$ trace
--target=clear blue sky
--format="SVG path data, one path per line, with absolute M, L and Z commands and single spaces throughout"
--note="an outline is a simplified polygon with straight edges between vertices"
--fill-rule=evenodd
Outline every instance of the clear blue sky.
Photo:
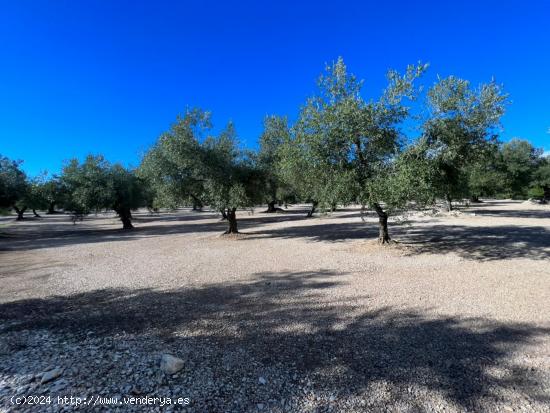
M 513 102 L 503 120 L 503 140 L 521 136 L 550 151 L 550 2 L 546 1 L 330 1 L 240 1 L 152 1 L 80 0 L 76 1 L 0 0 L 0 154 L 25 161 L 24 168 L 31 176 L 45 169 L 57 173 L 65 159 L 103 152 L 109 160 L 136 166 L 144 150 L 189 106 L 199 106 L 212 111 L 218 128 L 233 119 L 244 145 L 255 146 L 265 114 L 287 114 L 294 118 L 300 105 L 315 89 L 315 81 L 325 64 L 342 55 L 350 70 L 366 81 L 365 95 L 378 93 L 384 85 L 384 72 L 389 68 L 401 69 L 420 60 L 432 64 L 425 82 L 432 83 L 436 75 L 457 75 L 478 83 L 495 78 L 510 94 Z

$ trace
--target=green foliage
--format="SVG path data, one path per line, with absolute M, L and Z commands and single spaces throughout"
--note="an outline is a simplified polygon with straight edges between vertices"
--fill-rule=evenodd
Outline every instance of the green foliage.
M 438 196 L 444 196 L 448 198 L 459 198 L 469 195 L 469 169 L 479 165 L 496 140 L 495 132 L 499 124 L 500 119 L 504 112 L 507 101 L 507 97 L 498 85 L 493 82 L 481 85 L 478 89 L 473 89 L 468 81 L 451 76 L 440 80 L 428 92 L 428 103 L 431 113 L 424 125 L 424 136 L 430 148 L 430 154 L 437 166 L 439 173 L 434 186 Z
M 251 206 L 258 201 L 261 190 L 261 177 L 255 161 L 239 148 L 234 126 L 231 122 L 218 136 L 207 135 L 211 127 L 209 113 L 194 108 L 179 118 L 169 131 L 161 136 L 157 142 L 145 155 L 139 170 L 139 175 L 149 182 L 155 196 L 155 206 L 177 206 L 185 203 L 191 198 L 200 200 L 202 204 L 208 204 L 217 210 L 229 210 Z
M 375 195 L 384 197 L 389 193 L 373 189 L 379 186 L 370 181 L 382 176 L 390 176 L 391 165 L 403 145 L 399 125 L 407 117 L 410 108 L 404 104 L 405 99 L 415 99 L 414 81 L 427 69 L 426 65 L 409 66 L 403 76 L 392 70 L 387 74 L 388 86 L 377 100 L 365 101 L 360 95 L 362 83 L 353 75 L 348 73 L 344 61 L 340 58 L 332 66 L 328 66 L 319 81 L 319 93 L 307 101 L 289 139 L 281 150 L 280 170 L 284 180 L 295 189 L 301 199 L 318 202 L 321 208 L 328 208 L 337 203 L 342 204 L 363 200 L 373 203 L 384 202 Z
M 50 179 L 42 182 L 41 187 L 42 196 L 46 201 L 49 212 L 53 212 L 55 206 L 63 209 L 68 198 L 68 194 L 67 189 L 60 178 L 55 176 Z
M 291 140 L 290 133 L 287 117 L 269 116 L 264 119 L 264 130 L 259 139 L 259 150 L 257 156 L 257 164 L 259 171 L 263 176 L 264 185 L 263 188 L 263 195 L 266 202 L 285 201 L 292 200 L 295 194 L 293 193 L 292 188 L 285 180 L 283 174 L 280 170 L 284 147 Z
M 545 190 L 545 197 L 549 199 L 550 191 L 550 156 L 546 156 L 545 158 L 541 158 L 538 165 L 537 169 L 533 173 L 533 184 L 539 186 Z
M 85 214 L 105 210 L 114 210 L 120 217 L 126 227 L 131 227 L 126 221 L 130 219 L 130 211 L 144 205 L 143 190 L 143 185 L 139 178 L 131 171 L 117 164 L 112 165 L 100 155 L 95 156 L 89 155 L 82 164 L 75 159 L 71 160 L 63 169 L 62 182 L 67 189 L 69 195 L 66 209 L 78 214 Z
M 111 183 L 109 185 L 112 189 L 111 197 L 107 203 L 107 207 L 112 209 L 118 213 L 125 210 L 132 210 L 144 206 L 143 185 L 142 181 L 135 175 L 134 171 L 128 170 L 118 163 L 110 166 L 109 175 L 109 179 Z
M 114 192 L 113 183 L 109 178 L 110 163 L 101 155 L 88 155 L 82 165 L 77 159 L 73 159 L 63 168 L 62 177 L 63 182 L 68 189 L 70 196 L 67 206 L 67 210 L 83 213 L 98 212 L 105 209 L 110 209 Z
M 262 177 L 254 160 L 238 148 L 236 132 L 231 122 L 218 137 L 211 136 L 202 144 L 203 179 L 205 183 L 203 197 L 210 206 L 218 210 L 234 210 L 239 208 L 250 207 L 261 201 L 262 185 Z
M 468 188 L 472 196 L 477 197 L 485 196 L 491 197 L 525 199 L 538 191 L 532 187 L 550 188 L 550 167 L 546 158 L 541 157 L 542 150 L 534 148 L 527 140 L 514 139 L 506 143 L 492 145 L 490 151 L 487 151 L 484 157 L 479 157 L 472 164 L 467 167 L 468 177 Z M 529 192 L 530 187 L 534 190 Z
M 465 168 L 467 196 L 473 199 L 477 199 L 481 197 L 493 197 L 505 191 L 505 179 L 502 161 L 501 159 L 500 148 L 497 144 L 488 143 L 483 151 L 478 154 Z
M 523 199 L 528 196 L 528 190 L 539 164 L 542 151 L 535 148 L 527 141 L 518 139 L 514 139 L 502 145 L 501 154 L 501 161 L 503 166 L 505 183 L 505 192 L 509 197 Z
M 21 161 L 13 161 L 6 157 L 0 155 L 0 207 L 8 207 L 10 208 L 23 201 L 28 192 L 29 187 L 25 173 L 20 169 Z
M 45 174 L 39 176 L 30 180 L 20 168 L 21 162 L 9 160 L 8 158 L 0 156 L 0 207 L 7 208 L 12 208 L 16 210 L 21 218 L 24 211 L 29 208 L 35 210 L 39 210 L 48 209 L 54 195 L 61 199 L 53 189 L 54 180 L 47 181 Z
M 545 195 L 545 193 L 544 189 L 540 186 L 535 186 L 529 189 L 527 194 L 529 198 L 539 199 L 543 199 Z
M 46 210 L 49 205 L 47 197 L 46 199 L 45 187 L 46 179 L 45 175 L 42 175 L 30 180 L 29 181 L 27 193 L 23 202 L 27 207 L 36 210 Z
M 437 166 L 427 154 L 427 146 L 424 141 L 420 141 L 408 147 L 396 157 L 393 161 L 381 166 L 378 173 L 370 179 L 363 194 L 362 204 L 373 204 L 383 202 L 386 213 L 390 214 L 405 207 L 411 208 L 421 208 L 434 203 L 435 199 L 433 187 L 437 177 Z
M 138 171 L 139 176 L 147 181 L 153 194 L 153 202 L 151 206 L 174 208 L 184 203 L 200 200 L 201 195 L 204 191 L 204 173 L 203 152 L 200 141 L 204 139 L 205 135 L 211 127 L 210 114 L 199 109 L 187 110 L 183 117 L 179 117 L 168 132 L 161 135 L 153 147 L 145 154 Z

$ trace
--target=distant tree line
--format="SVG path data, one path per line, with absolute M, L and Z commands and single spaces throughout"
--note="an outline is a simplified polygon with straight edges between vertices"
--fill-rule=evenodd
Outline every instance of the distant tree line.
M 213 134 L 210 114 L 200 109 L 188 109 L 157 141 L 144 156 L 138 169 L 130 169 L 108 162 L 102 155 L 88 156 L 82 163 L 75 159 L 68 161 L 59 176 L 30 178 L 21 170 L 21 162 L 0 157 L 0 208 L 12 208 L 20 221 L 26 211 L 54 213 L 59 209 L 79 215 L 112 209 L 118 216 L 124 229 L 132 229 L 132 211 L 143 206 L 151 209 L 190 206 L 200 211 L 205 205 L 219 212 L 228 224 L 226 234 L 238 233 L 237 210 L 266 203 L 268 213 L 281 211 L 285 203 L 306 202 L 311 204 L 310 217 L 317 211 L 331 211 L 342 205 L 359 204 L 375 212 L 379 221 L 379 243 L 389 243 L 388 217 L 402 209 L 423 208 L 442 200 L 450 211 L 454 202 L 465 199 L 477 203 L 483 196 L 520 199 L 533 198 L 543 201 L 550 198 L 550 158 L 525 140 L 515 139 L 505 143 L 499 142 L 500 121 L 509 99 L 500 86 L 491 81 L 474 89 L 468 81 L 452 76 L 439 80 L 423 94 L 419 82 L 428 65 L 410 65 L 403 74 L 392 70 L 387 73 L 387 86 L 378 97 L 366 99 L 362 96 L 362 82 L 349 72 L 341 58 L 326 67 L 318 82 L 318 92 L 305 102 L 292 126 L 285 117 L 267 116 L 257 151 L 240 148 L 234 124 L 230 123 L 217 135 Z M 411 141 L 401 132 L 405 122 L 418 125 L 418 136 Z M 412 114 L 415 107 L 421 115 Z

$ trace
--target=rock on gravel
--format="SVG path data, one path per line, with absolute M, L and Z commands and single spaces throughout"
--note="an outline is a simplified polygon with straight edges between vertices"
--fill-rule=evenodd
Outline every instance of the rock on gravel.
M 54 380 L 62 375 L 62 370 L 58 368 L 54 368 L 54 369 L 48 371 L 44 373 L 41 379 L 40 384 L 44 384 Z
M 184 365 L 184 361 L 181 359 L 168 354 L 162 354 L 160 366 L 161 370 L 168 374 L 174 374 L 183 369 Z

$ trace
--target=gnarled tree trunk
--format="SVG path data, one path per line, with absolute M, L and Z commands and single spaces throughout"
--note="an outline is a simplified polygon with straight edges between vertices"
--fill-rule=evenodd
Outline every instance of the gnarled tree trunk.
M 222 221 L 225 220 L 229 219 L 228 218 L 228 216 L 225 210 L 226 209 L 222 209 L 220 210 L 222 217 Z
M 382 245 L 385 244 L 389 244 L 391 240 L 388 230 L 388 215 L 379 204 L 374 204 L 374 208 L 378 216 L 379 220 L 379 232 L 378 243 Z
M 276 202 L 277 201 L 273 200 L 267 203 L 268 207 L 266 211 L 266 213 L 273 213 L 277 211 L 277 208 L 275 206 Z
M 312 217 L 315 212 L 316 208 L 318 204 L 318 202 L 314 201 L 311 208 L 308 212 L 306 216 L 309 218 L 310 217 Z
M 27 208 L 26 206 L 20 209 L 16 206 L 13 206 L 13 207 L 17 214 L 17 216 L 16 220 L 19 221 L 23 219 L 24 217 L 23 215 Z
M 450 195 L 451 194 L 446 194 L 445 197 L 446 201 L 447 211 L 450 212 L 453 210 L 452 203 L 452 199 Z
M 48 207 L 47 214 L 54 214 L 56 213 L 55 208 L 55 202 L 50 202 Z
M 131 221 L 132 221 L 132 217 L 131 212 L 129 208 L 121 208 L 116 211 L 123 225 L 123 229 L 126 230 L 132 229 L 134 228 Z
M 192 194 L 190 195 L 193 200 L 193 206 L 192 210 L 195 211 L 201 211 L 203 206 L 203 204 L 201 200 L 197 197 L 194 195 Z
M 34 215 L 34 217 L 41 217 L 36 211 L 33 207 L 32 211 Z
M 233 209 L 228 209 L 226 215 L 227 215 L 228 225 L 229 223 L 228 230 L 224 233 L 227 234 L 237 234 L 238 232 L 237 222 L 236 213 L 236 208 L 231 208 Z
M 283 212 L 285 211 L 281 208 L 275 206 L 277 202 L 275 199 L 267 204 L 268 205 L 268 209 L 264 212 L 266 213 L 270 213 Z M 280 202 L 279 205 L 281 205 Z

